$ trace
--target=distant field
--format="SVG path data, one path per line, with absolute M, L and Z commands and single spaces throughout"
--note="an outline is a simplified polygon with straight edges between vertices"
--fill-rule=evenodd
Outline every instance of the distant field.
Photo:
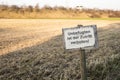
M 88 76 L 88 80 L 120 80 L 120 34 L 120 20 L 81 20 L 55 19 L 0 19 L 0 80 L 79 80 L 80 78 L 80 61 L 79 52 L 77 51 L 66 51 L 65 53 L 62 38 L 62 28 L 70 27 L 74 27 L 78 25 L 79 24 L 85 25 L 89 25 L 96 24 L 98 28 L 99 45 L 99 49 L 87 53 L 87 62 Z
M 51 19 L 81 19 L 85 18 L 90 19 L 94 19 L 96 18 L 102 20 L 100 19 L 104 20 L 108 19 L 107 20 L 113 19 L 112 20 L 114 19 L 115 21 L 117 18 L 117 20 L 119 19 L 120 21 L 120 12 L 119 10 L 115 10 L 99 9 L 95 9 L 85 8 L 81 9 L 75 8 L 68 8 L 57 6 L 55 7 L 45 6 L 41 8 L 37 7 L 39 6 L 37 4 L 35 7 L 28 5 L 30 6 L 23 6 L 25 7 L 21 6 L 21 7 L 16 5 L 12 5 L 10 6 L 2 4 L 0 4 L 0 18 L 3 19 L 3 18 L 6 19 L 46 19 L 44 18 Z

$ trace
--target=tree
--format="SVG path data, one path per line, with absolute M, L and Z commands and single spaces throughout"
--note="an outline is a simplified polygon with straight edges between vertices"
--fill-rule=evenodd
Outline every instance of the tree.
M 33 12 L 33 8 L 30 4 L 27 9 L 28 12 Z
M 8 6 L 6 5 L 0 5 L 0 11 L 8 10 Z
M 19 7 L 15 5 L 13 5 L 8 9 L 11 11 L 18 12 L 19 11 Z
M 35 13 L 36 12 L 39 12 L 39 4 L 37 3 L 34 8 Z

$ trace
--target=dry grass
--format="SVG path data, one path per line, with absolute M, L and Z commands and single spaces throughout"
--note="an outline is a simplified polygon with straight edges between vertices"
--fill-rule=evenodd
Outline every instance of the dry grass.
M 120 21 L 100 21 L 94 20 L 96 21 L 82 20 L 42 20 L 36 19 L 38 20 L 31 19 L 33 20 L 25 19 L 26 20 L 20 19 L 1 19 L 0 22 L 0 80 L 79 80 L 80 78 L 80 61 L 79 52 L 77 51 L 72 50 L 68 51 L 64 51 L 63 43 L 61 33 L 62 35 L 61 29 L 64 27 L 73 27 L 79 24 L 87 25 L 92 24 L 97 24 L 98 26 L 99 45 L 99 49 L 89 52 L 86 53 L 87 59 L 88 80 L 119 80 L 120 78 L 120 62 L 119 64 L 120 58 L 120 28 Z
M 62 7 L 59 7 L 55 6 L 57 7 L 44 6 L 43 8 L 39 8 L 39 6 L 37 3 L 35 7 L 28 5 L 30 6 L 25 6 L 25 5 L 20 7 L 16 5 L 10 5 L 12 6 L 4 5 L 1 4 L 0 7 L 0 18 L 9 19 L 7 18 L 11 19 L 15 18 L 13 19 L 40 19 L 42 18 L 47 19 L 45 18 L 50 19 L 71 19 L 75 18 L 73 19 L 88 18 L 108 18 L 106 19 L 113 18 L 118 18 L 119 20 L 120 16 L 120 11 L 110 10 L 104 9 L 106 10 L 96 9 L 91 9 L 85 8 L 81 9 L 73 8 L 67 8 L 60 6 Z

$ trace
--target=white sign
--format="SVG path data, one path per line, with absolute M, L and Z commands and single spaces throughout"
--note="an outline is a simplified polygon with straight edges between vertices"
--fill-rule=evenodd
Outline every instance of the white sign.
M 97 30 L 96 25 L 91 25 L 89 26 L 83 26 L 72 28 L 67 28 L 63 29 L 64 40 L 65 44 L 65 48 L 68 49 L 83 48 L 96 48 L 98 46 L 97 41 Z

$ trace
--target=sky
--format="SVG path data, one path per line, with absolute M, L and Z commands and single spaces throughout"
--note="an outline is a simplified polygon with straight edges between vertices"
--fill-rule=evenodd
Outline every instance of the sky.
M 38 3 L 40 7 L 42 7 L 46 5 L 48 5 L 52 7 L 57 6 L 71 7 L 75 8 L 74 7 L 78 6 L 82 6 L 86 8 L 94 8 L 105 9 L 109 9 L 120 10 L 120 0 L 0 0 L 0 4 L 13 5 L 20 5 L 18 6 L 27 5 L 25 6 L 30 5 L 34 6 Z

